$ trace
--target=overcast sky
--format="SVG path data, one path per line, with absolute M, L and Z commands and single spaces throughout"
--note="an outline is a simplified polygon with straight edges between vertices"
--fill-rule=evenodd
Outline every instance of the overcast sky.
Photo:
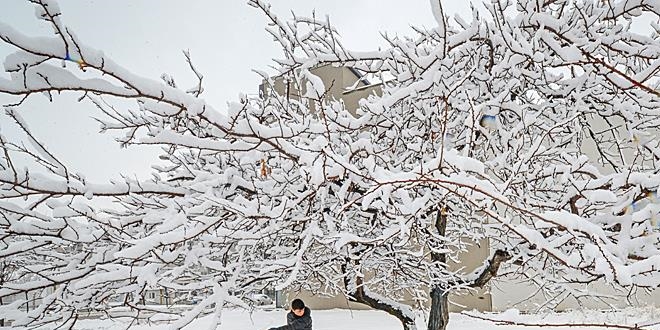
M 110 58 L 141 76 L 157 80 L 165 72 L 173 75 L 179 86 L 187 88 L 194 83 L 192 74 L 188 71 L 181 50 L 189 50 L 197 67 L 205 76 L 205 100 L 221 111 L 228 100 L 236 100 L 239 93 L 255 93 L 260 79 L 251 69 L 267 70 L 273 59 L 281 57 L 278 47 L 264 30 L 266 19 L 261 12 L 240 0 L 210 1 L 142 1 L 128 0 L 100 1 L 88 0 L 84 1 L 60 1 L 64 23 L 75 32 L 83 43 L 101 50 Z M 156 152 L 133 148 L 120 150 L 112 136 L 98 134 L 98 125 L 91 117 L 99 113 L 88 105 L 80 105 L 75 102 L 76 94 L 56 96 L 56 102 L 50 103 L 40 95 L 33 96 L 19 109 L 36 136 L 46 143 L 48 148 L 75 171 L 85 173 L 89 179 L 104 181 L 110 178 L 116 178 L 122 173 L 144 177 L 149 174 Z M 280 17 L 290 17 L 292 11 L 300 15 L 311 16 L 313 9 L 319 17 L 328 15 L 343 37 L 343 42 L 351 50 L 370 50 L 384 45 L 380 32 L 395 34 L 411 34 L 410 25 L 432 27 L 435 23 L 428 0 L 305 0 L 273 0 L 271 4 Z M 34 17 L 34 6 L 23 0 L 3 0 L 0 21 L 10 25 L 29 35 L 52 35 L 51 27 Z M 469 13 L 468 1 L 445 1 L 448 13 Z M 7 117 L 0 115 L 0 132 L 11 139 L 17 136 L 17 131 Z M 0 44 L 0 55 L 3 59 L 13 49 Z
M 194 79 L 184 60 L 181 50 L 189 50 L 197 67 L 204 75 L 206 101 L 222 112 L 228 100 L 236 100 L 239 93 L 255 93 L 261 79 L 251 69 L 268 70 L 273 58 L 280 58 L 281 54 L 275 44 L 264 30 L 267 20 L 261 12 L 247 5 L 246 0 L 198 0 L 192 1 L 158 0 L 77 0 L 73 1 L 60 1 L 64 23 L 75 32 L 83 43 L 101 50 L 110 58 L 141 76 L 158 80 L 162 73 L 172 74 L 180 87 L 187 88 L 193 85 Z M 120 150 L 111 135 L 98 135 L 98 125 L 91 117 L 99 113 L 88 105 L 83 106 L 74 101 L 81 95 L 68 94 L 56 97 L 56 102 L 48 103 L 45 97 L 38 95 L 32 97 L 19 110 L 30 125 L 34 134 L 46 143 L 50 150 L 76 171 L 85 173 L 94 180 L 105 180 L 123 173 L 144 177 L 149 174 L 156 152 L 136 148 Z M 436 24 L 430 9 L 430 0 L 271 0 L 273 8 L 280 17 L 289 18 L 292 11 L 300 15 L 311 16 L 313 9 L 319 18 L 328 15 L 342 36 L 343 44 L 352 50 L 372 50 L 385 44 L 379 33 L 412 34 L 411 25 L 430 28 Z M 0 22 L 8 24 L 28 35 L 40 36 L 44 35 L 53 36 L 51 27 L 34 17 L 34 7 L 26 0 L 2 0 Z M 470 13 L 468 0 L 446 0 L 442 3 L 448 16 L 461 15 L 469 21 Z M 0 133 L 11 138 L 17 136 L 15 126 L 4 116 L 0 114 Z M 633 29 L 648 30 L 654 17 L 648 17 L 633 23 Z M 0 43 L 0 58 L 4 57 L 14 50 Z M 0 95 L 0 104 L 7 104 L 7 98 Z

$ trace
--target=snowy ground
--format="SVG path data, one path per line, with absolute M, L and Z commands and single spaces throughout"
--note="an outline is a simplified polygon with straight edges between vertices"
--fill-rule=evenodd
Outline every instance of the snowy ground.
M 632 325 L 637 324 L 641 326 L 651 325 L 643 329 L 660 330 L 660 309 L 655 308 L 637 308 L 614 312 L 582 311 L 528 315 L 523 315 L 513 310 L 497 314 L 479 314 L 484 317 L 527 323 L 559 324 L 576 323 L 606 324 Z M 372 311 L 336 310 L 312 311 L 314 330 L 397 330 L 401 329 L 400 323 L 394 318 L 383 312 Z M 262 330 L 274 326 L 283 325 L 285 318 L 285 311 L 281 310 L 264 311 L 258 310 L 251 313 L 239 310 L 228 310 L 223 313 L 221 330 Z M 451 314 L 449 329 L 454 330 L 478 330 L 493 329 L 497 330 L 526 329 L 541 329 L 546 330 L 569 329 L 565 326 L 537 327 L 519 325 L 497 325 L 489 321 L 478 320 L 461 314 Z M 126 328 L 126 324 L 115 324 L 107 320 L 80 320 L 77 329 L 117 330 Z M 167 329 L 167 324 L 140 324 L 130 329 L 144 330 Z M 184 329 L 208 329 L 208 319 L 202 317 Z M 570 327 L 582 329 L 613 329 L 602 327 Z

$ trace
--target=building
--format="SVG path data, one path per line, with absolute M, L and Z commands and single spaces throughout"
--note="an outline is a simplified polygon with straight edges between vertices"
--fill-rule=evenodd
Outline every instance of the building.
M 482 311 L 500 311 L 512 308 L 517 308 L 523 311 L 535 311 L 543 306 L 548 299 L 530 285 L 511 278 L 494 278 L 486 289 L 478 290 L 462 295 L 450 295 L 450 310 L 455 311 L 476 309 Z M 327 96 L 335 98 L 342 101 L 348 110 L 354 113 L 358 107 L 358 102 L 369 95 L 381 93 L 381 83 L 372 83 L 355 70 L 349 67 L 334 67 L 330 65 L 325 65 L 309 70 L 320 78 L 328 90 Z M 598 282 L 587 285 L 576 285 L 576 289 L 587 290 L 592 287 L 595 291 L 609 293 L 612 298 L 599 300 L 557 296 L 557 309 L 561 310 L 585 307 L 598 309 L 616 307 L 620 308 L 631 304 L 636 305 L 651 305 L 660 306 L 660 290 L 647 292 L 640 289 L 632 299 L 626 299 L 627 292 L 617 292 L 609 287 L 603 282 Z M 277 307 L 286 307 L 289 301 L 295 298 L 301 298 L 313 309 L 348 308 L 353 309 L 368 309 L 368 306 L 348 301 L 344 296 L 326 296 L 322 297 L 305 291 L 291 291 L 277 292 L 271 290 L 263 293 L 269 294 L 276 303 Z M 479 246 L 475 246 L 461 256 L 462 262 L 460 266 L 469 272 L 481 266 L 491 255 L 488 240 L 483 240 Z M 297 93 L 287 82 L 282 79 L 274 78 L 274 89 L 283 96 L 292 93 L 294 98 Z M 593 141 L 586 140 L 585 150 L 592 150 L 596 153 Z M 403 303 L 415 306 L 416 302 L 411 298 Z M 262 84 L 261 93 L 267 92 Z

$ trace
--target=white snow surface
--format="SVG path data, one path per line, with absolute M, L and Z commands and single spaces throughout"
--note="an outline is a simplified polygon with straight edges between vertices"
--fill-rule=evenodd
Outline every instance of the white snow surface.
M 483 314 L 475 311 L 465 313 L 495 320 L 502 320 L 532 324 L 563 324 L 588 323 L 647 326 L 645 329 L 660 330 L 660 315 L 660 308 L 644 307 L 646 308 L 632 308 L 616 311 L 596 311 L 592 310 L 557 313 L 523 314 L 516 310 L 510 310 L 499 313 L 487 313 Z M 401 329 L 401 324 L 397 319 L 382 311 L 335 309 L 331 310 L 312 310 L 313 330 L 343 330 L 348 329 L 371 330 L 396 330 Z M 263 330 L 273 327 L 284 325 L 286 321 L 286 311 L 281 309 L 271 310 L 256 310 L 251 313 L 245 310 L 231 309 L 223 311 L 219 330 Z M 608 329 L 604 327 L 571 327 L 547 326 L 541 327 L 518 325 L 496 325 L 494 322 L 476 319 L 459 313 L 451 313 L 450 320 L 447 330 L 474 330 L 493 329 L 498 330 L 527 329 L 531 330 L 538 329 L 552 330 L 565 329 Z M 108 320 L 88 319 L 79 321 L 75 329 L 86 330 L 98 329 L 103 330 L 117 330 L 126 328 L 127 323 L 121 323 Z M 213 314 L 193 322 L 183 329 L 212 329 Z M 140 323 L 130 328 L 138 330 L 167 329 L 169 324 L 165 323 L 151 324 Z M 418 329 L 425 329 L 425 317 L 418 317 Z

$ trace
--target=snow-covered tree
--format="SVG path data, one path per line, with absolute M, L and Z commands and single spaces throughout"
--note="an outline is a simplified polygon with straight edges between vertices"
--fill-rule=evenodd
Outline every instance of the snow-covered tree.
M 312 118 L 298 124 L 261 101 L 244 99 L 228 107 L 227 115 L 220 114 L 202 100 L 202 77 L 185 53 L 193 73 L 199 78 L 199 84 L 186 91 L 176 88 L 176 82 L 166 74 L 161 82 L 141 78 L 127 71 L 100 52 L 85 46 L 62 22 L 57 3 L 50 1 L 35 1 L 38 17 L 50 23 L 57 34 L 50 39 L 28 37 L 8 26 L 1 26 L 0 39 L 18 49 L 3 62 L 11 79 L 1 79 L 0 92 L 20 96 L 16 103 L 5 107 L 7 113 L 23 131 L 28 144 L 2 139 L 2 194 L 0 228 L 2 262 L 13 270 L 2 280 L 0 314 L 12 320 L 12 326 L 39 326 L 53 321 L 70 328 L 80 316 L 90 311 L 101 311 L 112 317 L 124 317 L 160 319 L 170 310 L 146 305 L 144 299 L 145 290 L 162 288 L 174 292 L 211 292 L 195 308 L 173 323 L 172 328 L 180 328 L 202 313 L 216 308 L 216 323 L 225 304 L 246 305 L 237 298 L 275 282 L 283 285 L 295 279 L 303 261 L 303 253 L 318 231 L 307 215 L 306 204 L 301 202 L 311 193 L 302 182 L 297 161 L 307 154 L 289 141 L 291 136 L 305 135 Z M 20 115 L 20 105 L 34 94 L 44 94 L 51 99 L 59 92 L 79 93 L 80 101 L 98 108 L 105 115 L 100 119 L 102 131 L 118 131 L 124 133 L 118 142 L 137 145 L 157 144 L 165 147 L 151 180 L 140 181 L 126 177 L 124 181 L 99 184 L 89 182 L 48 151 L 46 146 L 35 138 Z M 113 198 L 115 207 L 102 208 L 100 202 Z M 134 108 L 122 109 L 126 99 L 135 101 Z
M 428 329 L 444 329 L 448 321 L 447 293 L 485 286 L 505 261 L 511 273 L 536 283 L 540 289 L 583 295 L 571 285 L 602 280 L 617 286 L 654 287 L 660 285 L 660 237 L 655 220 L 660 209 L 654 196 L 658 188 L 658 86 L 660 39 L 657 25 L 646 35 L 629 31 L 630 23 L 641 14 L 660 15 L 657 1 L 498 1 L 485 5 L 486 11 L 473 10 L 471 22 L 446 19 L 440 1 L 430 1 L 438 26 L 431 29 L 415 28 L 416 37 L 386 37 L 390 48 L 372 52 L 352 52 L 341 45 L 339 35 L 326 20 L 298 16 L 282 22 L 262 0 L 249 1 L 271 20 L 267 30 L 281 46 L 285 57 L 276 61 L 281 74 L 276 80 L 263 75 L 266 92 L 262 97 L 243 97 L 221 114 L 203 100 L 202 74 L 187 60 L 200 83 L 184 91 L 166 74 L 160 82 L 138 77 L 79 40 L 61 21 L 61 14 L 54 1 L 36 0 L 37 16 L 53 25 L 55 38 L 29 38 L 9 26 L 0 25 L 0 39 L 18 49 L 3 62 L 11 79 L 0 78 L 0 92 L 20 97 L 5 109 L 24 132 L 27 146 L 2 138 L 0 224 L 0 262 L 11 270 L 0 281 L 0 305 L 0 313 L 12 319 L 15 326 L 58 322 L 70 327 L 87 310 L 101 310 L 112 316 L 136 317 L 169 311 L 144 305 L 144 290 L 158 287 L 181 291 L 210 290 L 213 294 L 171 325 L 178 329 L 210 308 L 216 308 L 216 322 L 225 303 L 240 304 L 242 294 L 270 285 L 340 293 L 353 300 L 395 314 L 407 330 L 415 327 L 414 307 L 397 302 L 403 295 L 432 300 Z M 102 110 L 101 129 L 124 132 L 120 144 L 164 146 L 152 179 L 94 184 L 70 169 L 35 138 L 20 115 L 21 104 L 35 93 L 54 98 L 60 92 L 79 93 L 81 101 Z M 380 78 L 383 93 L 363 100 L 355 114 L 331 96 L 314 69 L 323 65 L 349 66 Z M 460 264 L 459 254 L 488 238 L 493 254 L 475 272 L 447 267 L 450 260 Z M 112 209 L 100 208 L 95 200 L 111 197 L 116 203 Z M 277 79 L 289 81 L 289 91 L 278 94 Z M 17 166 L 16 159 L 30 159 L 27 170 Z M 135 101 L 133 108 L 122 108 L 126 99 Z M 122 296 L 119 305 L 108 301 Z
M 413 314 L 395 301 L 392 292 L 415 294 L 422 286 L 431 290 L 426 296 L 432 300 L 429 329 L 443 329 L 447 322 L 447 292 L 483 285 L 496 273 L 501 262 L 512 259 L 513 273 L 560 297 L 590 295 L 586 284 L 602 279 L 615 286 L 652 288 L 658 285 L 657 183 L 658 83 L 659 30 L 656 25 L 640 34 L 629 29 L 639 15 L 659 15 L 657 2 L 498 1 L 485 5 L 485 13 L 474 8 L 471 23 L 457 18 L 450 24 L 439 1 L 430 1 L 439 26 L 430 30 L 418 29 L 416 38 L 387 38 L 390 48 L 373 52 L 353 52 L 342 46 L 328 22 L 300 16 L 293 23 L 279 21 L 264 2 L 254 1 L 271 17 L 273 34 L 285 51 L 281 72 L 302 91 L 296 98 L 308 100 L 326 126 L 326 145 L 319 155 L 317 172 L 324 172 L 325 181 L 316 189 L 325 196 L 323 217 L 328 229 L 328 253 L 339 253 L 335 265 L 322 258 L 321 277 L 331 286 L 341 277 L 345 294 L 356 301 L 391 312 L 407 327 L 413 327 Z M 309 68 L 327 64 L 352 67 L 382 77 L 384 94 L 364 100 L 354 117 L 326 97 L 317 79 L 300 74 Z M 474 274 L 449 270 L 447 262 L 484 238 L 488 238 L 494 248 L 492 256 Z

